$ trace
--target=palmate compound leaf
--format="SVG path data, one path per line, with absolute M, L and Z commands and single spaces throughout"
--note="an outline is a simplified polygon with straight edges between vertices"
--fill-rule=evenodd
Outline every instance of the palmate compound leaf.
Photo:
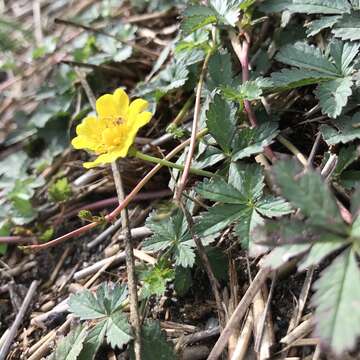
M 344 251 L 321 273 L 320 277 L 314 284 L 315 293 L 311 301 L 316 308 L 315 313 L 316 326 L 315 333 L 340 356 L 345 351 L 353 348 L 360 333 L 360 272 L 354 251 L 350 248 Z
M 296 13 L 315 14 L 341 14 L 345 13 L 350 12 L 351 7 L 347 0 L 267 0 L 260 6 L 260 10 L 267 12 L 278 12 L 286 10 Z
M 322 112 L 333 118 L 335 118 L 340 115 L 352 92 L 353 81 L 351 76 L 353 71 L 353 61 L 359 50 L 359 44 L 345 44 L 338 40 L 332 40 L 324 54 L 320 49 L 303 42 L 298 42 L 281 48 L 277 56 L 277 60 L 289 65 L 298 67 L 300 69 L 285 69 L 279 72 L 271 74 L 271 83 L 268 88 L 285 90 L 301 86 L 319 83 L 315 93 L 319 100 Z
M 233 141 L 233 151 L 232 160 L 234 161 L 242 159 L 262 152 L 264 148 L 272 143 L 275 138 L 279 133 L 276 123 L 270 122 L 266 122 L 255 128 L 244 128 L 237 132 L 235 137 Z
M 332 121 L 333 126 L 328 125 L 324 125 L 320 126 L 320 130 L 322 134 L 323 138 L 328 145 L 334 145 L 340 143 L 347 143 L 356 139 L 360 139 L 360 111 L 351 118 L 347 116 L 343 116 L 340 118 Z
M 96 295 L 87 289 L 71 296 L 69 300 L 69 311 L 84 320 L 90 320 L 101 319 L 89 335 L 86 344 L 85 349 L 89 356 L 94 356 L 104 337 L 105 332 L 107 342 L 113 347 L 117 347 L 121 348 L 131 340 L 131 333 L 127 318 L 120 309 L 127 297 L 127 291 L 126 286 L 116 284 L 112 289 L 110 284 L 103 283 L 97 288 Z
M 57 345 L 55 351 L 46 359 L 51 360 L 76 360 L 81 351 L 82 351 L 87 334 L 87 329 L 81 326 L 77 326 L 75 329 L 71 330 L 67 336 L 61 339 Z
M 195 261 L 195 254 L 194 249 L 195 245 L 192 240 L 189 233 L 186 220 L 181 211 L 177 210 L 175 214 L 165 219 L 157 219 L 155 212 L 147 220 L 147 226 L 153 231 L 153 235 L 142 243 L 142 247 L 144 250 L 155 251 L 170 250 L 175 259 L 175 263 L 184 267 L 192 266 Z
M 69 310 L 82 320 L 97 319 L 105 317 L 117 311 L 127 297 L 127 291 L 126 286 L 116 284 L 112 290 L 110 284 L 102 283 L 98 288 L 95 294 L 86 289 L 69 297 Z
M 229 171 L 229 183 L 218 179 L 200 184 L 196 190 L 203 197 L 220 203 L 211 208 L 203 214 L 196 226 L 197 232 L 204 236 L 214 235 L 228 226 L 232 224 L 236 224 L 235 231 L 244 247 L 249 247 L 251 241 L 252 233 L 257 226 L 263 224 L 263 219 L 261 214 L 268 217 L 282 216 L 291 212 L 290 206 L 283 199 L 267 196 L 263 196 L 264 178 L 260 165 L 240 165 L 232 162 Z
M 302 173 L 303 170 L 294 161 L 278 161 L 273 167 L 276 181 L 281 189 L 282 194 L 294 207 L 299 208 L 308 219 L 309 224 L 327 229 L 336 233 L 346 233 L 346 227 L 341 217 L 335 200 L 328 187 L 323 181 L 320 175 L 313 171 L 309 171 Z

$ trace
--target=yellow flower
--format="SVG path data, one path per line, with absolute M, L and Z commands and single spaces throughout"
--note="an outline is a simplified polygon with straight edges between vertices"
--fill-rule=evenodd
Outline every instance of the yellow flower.
M 87 162 L 82 165 L 86 168 L 90 168 L 101 164 L 110 163 L 121 157 L 126 157 L 129 149 L 132 144 L 139 129 L 150 121 L 152 114 L 146 110 L 148 106 L 148 101 L 141 99 L 136 99 L 130 103 L 128 96 L 123 89 L 118 89 L 112 94 L 106 94 L 100 97 L 96 102 L 96 111 L 98 116 L 88 116 L 83 119 L 82 123 L 77 126 L 76 130 L 77 136 L 72 141 L 73 148 L 90 150 L 99 156 L 92 162 Z

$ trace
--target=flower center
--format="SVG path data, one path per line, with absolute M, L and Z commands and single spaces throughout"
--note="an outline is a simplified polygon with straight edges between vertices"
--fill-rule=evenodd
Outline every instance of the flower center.
M 122 117 L 119 117 L 115 118 L 115 119 L 113 123 L 114 123 L 114 127 L 115 126 L 123 125 L 125 123 L 125 119 L 122 118 Z

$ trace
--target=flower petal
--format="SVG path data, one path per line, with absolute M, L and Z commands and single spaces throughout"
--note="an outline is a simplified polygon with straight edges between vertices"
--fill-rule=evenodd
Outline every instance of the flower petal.
M 113 95 L 116 103 L 117 109 L 118 112 L 121 117 L 126 117 L 129 107 L 129 98 L 125 91 L 122 89 L 120 88 L 116 90 Z
M 109 94 L 105 94 L 100 97 L 96 102 L 96 110 L 100 118 L 109 119 L 115 118 L 119 115 L 118 113 L 117 104 L 113 95 Z
M 151 119 L 153 114 L 150 112 L 143 112 L 139 114 L 136 117 L 135 121 L 134 121 L 138 127 L 138 129 L 143 126 L 150 122 Z
M 147 101 L 139 98 L 131 102 L 130 106 L 129 107 L 129 116 L 130 118 L 142 112 L 147 109 L 148 105 L 149 105 Z
M 72 140 L 72 145 L 77 149 L 88 149 L 93 150 L 97 149 L 101 142 L 101 133 L 104 128 L 104 123 L 99 120 L 93 116 L 89 116 L 84 118 L 81 124 L 76 127 L 76 132 L 78 136 Z
M 97 157 L 94 161 L 90 162 L 86 162 L 82 165 L 86 168 L 90 168 L 103 164 L 110 163 L 114 161 L 120 157 L 125 157 L 127 153 L 127 151 L 126 151 L 125 155 L 123 150 L 115 150 L 101 155 Z

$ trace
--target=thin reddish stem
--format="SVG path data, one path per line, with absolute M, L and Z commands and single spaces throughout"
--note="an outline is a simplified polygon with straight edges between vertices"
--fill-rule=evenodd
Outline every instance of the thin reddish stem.
M 231 43 L 236 54 L 240 62 L 242 69 L 242 82 L 244 83 L 250 79 L 249 64 L 250 37 L 250 35 L 246 32 L 242 32 L 243 40 L 241 44 L 238 37 L 233 31 L 230 36 Z M 257 121 L 256 116 L 252 108 L 250 100 L 244 100 L 244 107 L 246 114 L 247 112 L 248 119 L 252 127 L 257 127 Z M 271 161 L 276 160 L 276 157 L 269 146 L 264 149 L 265 154 Z
M 145 176 L 125 198 L 123 202 L 118 205 L 118 207 L 105 217 L 106 221 L 110 222 L 116 219 L 124 208 L 129 205 L 129 204 L 139 192 L 146 184 L 164 165 L 158 164 Z M 77 237 L 89 231 L 99 225 L 99 222 L 93 222 L 74 230 L 55 239 L 44 244 L 25 246 L 22 248 L 29 250 L 37 251 L 46 249 L 51 248 L 65 241 L 74 237 Z M 170 152 L 164 159 L 169 160 L 190 144 L 190 138 L 179 145 Z M 208 130 L 203 130 L 196 135 L 196 139 L 202 137 Z
M 35 239 L 32 237 L 13 236 L 2 236 L 4 237 L 0 237 L 0 244 L 19 244 L 30 243 L 34 242 Z

